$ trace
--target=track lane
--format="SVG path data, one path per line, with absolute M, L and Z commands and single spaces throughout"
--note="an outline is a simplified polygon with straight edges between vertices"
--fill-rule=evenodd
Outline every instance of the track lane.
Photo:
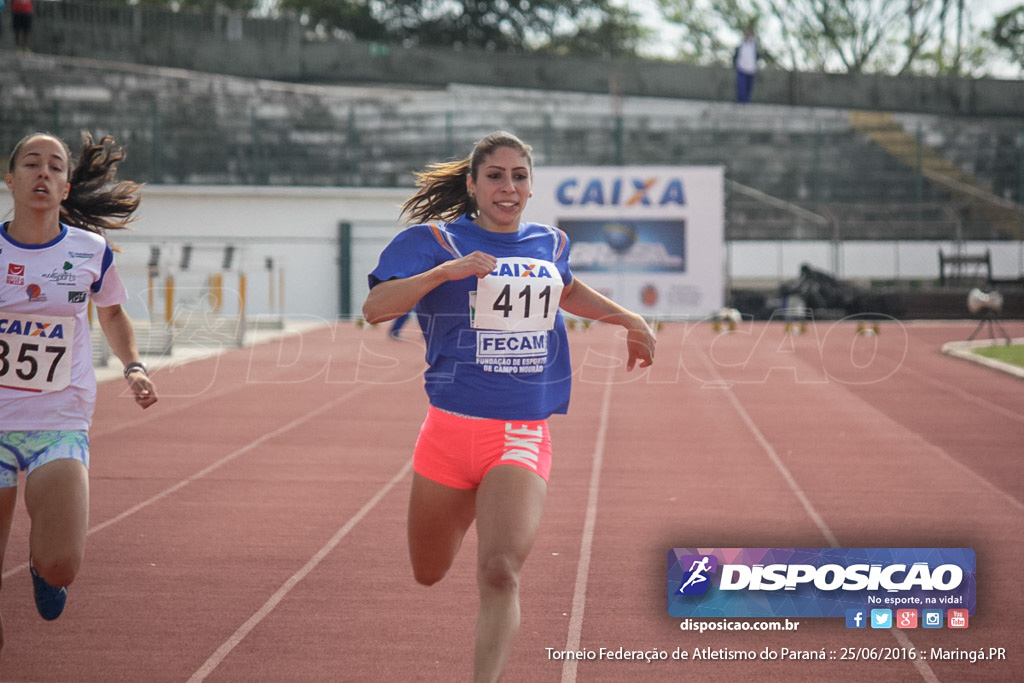
M 630 465 L 622 467 L 620 486 L 641 489 L 624 494 L 619 507 L 612 504 L 617 489 L 606 486 L 598 538 L 629 540 L 603 554 L 607 566 L 595 562 L 595 592 L 607 609 L 603 612 L 591 602 L 593 644 L 664 643 L 669 627 L 650 610 L 664 610 L 664 595 L 640 593 L 628 579 L 642 572 L 664 572 L 664 551 L 673 545 L 724 546 L 823 546 L 823 535 L 807 531 L 809 518 L 803 511 L 787 514 L 781 506 L 794 499 L 792 491 L 765 492 L 772 478 L 760 473 L 761 488 L 737 478 L 756 470 L 764 455 L 744 442 L 743 430 L 732 428 L 723 437 L 716 428 L 727 427 L 737 411 L 716 402 L 708 418 L 686 429 L 687 411 L 695 402 L 687 397 L 725 386 L 733 393 L 842 545 L 979 546 L 979 569 L 990 585 L 979 600 L 1004 595 L 1021 548 L 1011 531 L 1022 523 L 1005 501 L 993 496 L 980 479 L 968 477 L 920 434 L 907 429 L 888 412 L 877 411 L 843 383 L 830 381 L 817 352 L 801 354 L 806 341 L 761 329 L 756 335 L 716 337 L 697 344 L 699 332 L 689 331 L 683 350 L 702 345 L 729 381 L 718 382 L 693 370 L 699 366 L 687 356 L 679 363 L 689 370 L 681 375 L 674 402 L 659 391 L 657 404 L 672 403 L 679 407 L 668 422 L 665 408 L 647 422 L 648 411 L 629 415 L 636 440 L 655 446 L 645 433 L 657 432 L 664 442 L 661 458 L 635 478 L 640 453 L 626 442 L 609 451 L 629 453 Z M 877 633 L 855 633 L 829 622 L 804 622 L 799 636 L 773 635 L 683 636 L 682 641 L 767 644 L 792 647 L 797 643 L 880 645 Z M 927 642 L 970 647 L 1010 642 L 1019 622 L 1011 601 L 1004 600 L 1006 607 L 984 621 L 989 631 L 929 634 Z M 800 670 L 810 675 L 848 680 L 932 680 L 908 663 L 892 663 L 881 672 L 871 663 L 847 663 L 840 667 L 802 663 Z M 691 476 L 665 461 L 675 442 L 714 454 L 699 461 L 699 474 Z M 969 680 L 980 671 L 964 662 L 928 663 L 938 680 Z M 727 680 L 740 674 L 743 664 L 690 665 L 685 671 L 703 678 Z M 581 665 L 581 680 L 613 680 L 634 668 L 600 663 Z M 654 508 L 662 482 L 675 482 L 679 510 Z M 672 680 L 680 671 L 652 665 L 641 669 L 644 680 Z M 1005 456 L 1020 441 L 1004 430 L 1000 447 Z M 989 544 L 1001 547 L 997 570 L 986 555 Z M 747 499 L 729 500 L 730 486 L 719 482 L 734 482 Z M 637 565 L 644 553 L 658 555 L 657 563 Z M 950 507 L 950 497 L 971 499 L 966 505 Z M 630 610 L 644 614 L 643 619 L 622 619 Z M 653 524 L 667 527 L 661 534 L 645 528 Z M 728 466 L 730 454 L 745 462 Z M 991 676 L 999 668 L 987 667 L 984 675 Z M 672 535 L 683 540 L 655 541 Z M 897 644 L 888 637 L 881 645 Z M 717 450 L 714 443 L 730 444 Z
M 614 372 L 580 643 L 584 647 L 800 647 L 823 643 L 880 645 L 879 633 L 852 633 L 841 624 L 804 621 L 798 634 L 691 634 L 665 613 L 665 554 L 674 545 L 823 546 L 829 543 L 755 436 L 760 432 L 842 545 L 973 545 L 979 553 L 979 614 L 968 631 L 929 633 L 925 644 L 987 647 L 1020 632 L 1021 601 L 1013 595 L 1022 521 L 1009 502 L 980 483 L 1015 491 L 1022 469 L 1011 467 L 995 477 L 987 456 L 973 459 L 955 429 L 927 429 L 929 421 L 904 412 L 905 405 L 924 402 L 934 417 L 1015 397 L 1020 385 L 991 380 L 992 371 L 946 358 L 933 351 L 941 330 L 909 328 L 912 347 L 903 369 L 873 384 L 830 381 L 820 342 L 780 333 L 781 326 L 755 326 L 746 334 L 712 335 L 707 326 L 667 325 L 660 334 L 658 366 L 642 373 Z M 339 326 L 337 331 L 304 336 L 304 341 L 229 352 L 210 366 L 182 366 L 165 384 L 181 393 L 164 416 L 134 413 L 114 399 L 98 412 L 93 473 L 93 523 L 103 524 L 206 466 L 241 432 L 247 444 L 363 384 L 371 389 L 263 443 L 200 478 L 94 534 L 67 618 L 45 625 L 32 610 L 26 572 L 14 572 L 0 596 L 9 638 L 0 680 L 185 680 L 287 584 L 407 461 L 426 405 L 419 374 L 423 356 L 416 344 L 391 343 L 383 330 Z M 412 582 L 405 547 L 406 477 L 402 479 L 230 649 L 205 680 L 453 680 L 469 672 L 475 610 L 475 539 L 472 530 L 449 578 L 428 590 Z M 606 327 L 571 334 L 578 375 L 570 415 L 551 418 L 556 456 L 545 519 L 523 577 L 523 625 L 505 680 L 557 680 L 564 663 L 547 659 L 546 648 L 564 648 L 572 629 L 570 618 L 608 362 L 619 364 L 620 340 Z M 583 662 L 576 680 L 730 680 L 743 674 L 849 680 L 923 680 L 911 664 L 705 662 L 641 664 Z M 932 666 L 939 681 L 990 680 L 996 669 L 943 661 Z M 1019 440 L 1000 431 L 1011 419 L 984 424 L 993 463 Z M 62 655 L 58 662 L 31 645 L 41 640 Z M 183 437 L 202 445 L 185 450 L 168 447 Z M 7 568 L 23 542 L 13 538 Z M 139 595 L 147 595 L 148 610 L 138 611 Z M 936 380 L 960 389 L 942 392 Z M 963 442 L 979 435 L 967 426 Z

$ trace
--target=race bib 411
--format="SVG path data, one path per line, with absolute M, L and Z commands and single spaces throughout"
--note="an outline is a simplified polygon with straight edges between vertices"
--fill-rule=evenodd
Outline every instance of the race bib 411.
M 517 257 L 513 258 L 499 258 L 495 270 L 490 274 L 478 280 L 472 322 L 473 328 L 511 332 L 525 332 L 553 329 L 563 287 L 562 279 L 554 263 L 543 260 Z

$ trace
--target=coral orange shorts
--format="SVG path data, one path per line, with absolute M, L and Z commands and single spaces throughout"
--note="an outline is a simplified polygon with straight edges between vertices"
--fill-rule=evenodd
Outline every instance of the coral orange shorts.
M 478 487 L 488 471 L 498 465 L 514 465 L 534 471 L 547 482 L 553 457 L 547 420 L 503 420 L 469 417 L 455 414 L 430 406 L 418 438 L 414 453 L 414 470 L 422 476 L 452 488 L 471 489 Z

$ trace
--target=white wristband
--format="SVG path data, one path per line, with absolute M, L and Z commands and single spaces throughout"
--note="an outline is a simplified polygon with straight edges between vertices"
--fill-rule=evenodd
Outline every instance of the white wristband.
M 124 377 L 128 380 L 130 373 L 131 373 L 137 370 L 148 376 L 148 371 L 146 365 L 141 362 L 135 361 L 129 363 L 125 365 L 124 370 Z

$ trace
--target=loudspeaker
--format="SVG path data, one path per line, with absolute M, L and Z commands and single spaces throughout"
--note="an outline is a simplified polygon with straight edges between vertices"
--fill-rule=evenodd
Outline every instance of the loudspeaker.
M 1001 293 L 997 291 L 986 293 L 975 287 L 968 292 L 967 303 L 968 310 L 973 314 L 977 314 L 985 311 L 1000 312 L 1003 305 L 1003 297 Z

